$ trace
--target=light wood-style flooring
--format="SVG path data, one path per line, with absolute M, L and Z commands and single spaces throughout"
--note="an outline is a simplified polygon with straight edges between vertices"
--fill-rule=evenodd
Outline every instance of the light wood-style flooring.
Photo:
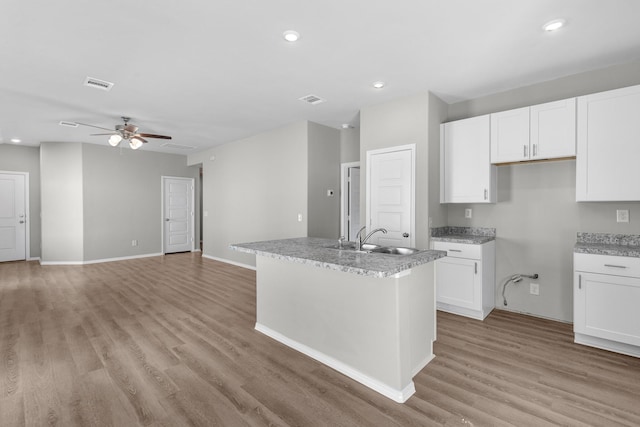
M 640 359 L 573 344 L 571 325 L 496 310 L 483 322 L 443 313 L 438 313 L 438 338 L 435 348 L 436 358 L 414 378 L 418 392 L 404 404 L 398 404 L 303 355 L 255 331 L 255 272 L 188 254 L 81 266 L 41 266 L 36 262 L 0 263 L 0 426 L 233 426 L 256 425 L 291 426 L 548 426 L 640 426 Z

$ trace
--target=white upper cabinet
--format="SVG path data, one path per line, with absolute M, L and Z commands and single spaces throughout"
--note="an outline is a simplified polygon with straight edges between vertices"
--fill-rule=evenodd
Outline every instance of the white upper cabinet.
M 568 157 L 572 157 L 576 155 L 576 98 L 572 98 L 538 105 L 530 107 L 530 159 L 547 159 Z
M 496 203 L 496 166 L 490 164 L 490 115 L 476 117 L 442 124 L 440 130 L 441 160 L 440 199 L 441 203 Z
M 570 157 L 576 156 L 576 102 L 575 98 L 553 102 L 491 114 L 491 163 L 502 163 Z
M 578 98 L 577 156 L 576 165 L 577 180 L 576 185 L 576 201 L 640 201 L 640 85 L 630 87 L 584 96 Z
M 517 109 L 491 114 L 491 163 L 499 163 L 523 161 L 529 159 L 529 142 L 530 138 L 529 133 L 529 107 L 526 107 Z

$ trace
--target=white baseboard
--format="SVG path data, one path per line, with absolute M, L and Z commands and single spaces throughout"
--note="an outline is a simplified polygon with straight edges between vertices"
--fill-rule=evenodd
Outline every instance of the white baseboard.
M 409 397 L 415 393 L 415 386 L 412 380 L 403 390 L 395 389 L 367 375 L 336 359 L 289 338 L 257 322 L 254 328 L 258 331 L 283 344 L 304 354 L 347 376 L 392 400 L 399 403 L 404 403 Z
M 225 263 L 252 270 L 256 271 L 256 267 L 246 264 L 240 263 L 233 261 L 227 259 L 210 256 L 203 253 L 202 257 L 205 258 Z
M 82 261 L 44 261 L 40 260 L 40 265 L 85 265 L 101 263 L 119 261 L 135 259 L 153 257 L 158 256 L 162 256 L 162 253 L 153 253 L 151 254 L 144 254 L 132 256 L 112 258 L 92 260 Z
M 617 342 L 584 334 L 576 333 L 574 335 L 574 342 L 580 344 L 627 355 L 640 358 L 640 347 L 624 343 Z

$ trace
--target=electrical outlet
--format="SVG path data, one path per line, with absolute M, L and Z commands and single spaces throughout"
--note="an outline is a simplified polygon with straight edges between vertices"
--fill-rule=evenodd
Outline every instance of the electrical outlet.
M 530 283 L 530 294 L 535 295 L 539 295 L 539 284 L 537 283 Z
M 625 210 L 617 210 L 616 212 L 617 218 L 617 222 L 620 223 L 628 223 L 629 221 L 629 210 Z
M 470 219 L 472 218 L 472 210 L 471 208 L 467 208 L 466 210 L 465 208 L 465 218 Z
M 131 241 L 131 246 L 134 247 L 138 245 L 138 241 L 134 239 L 134 240 Z

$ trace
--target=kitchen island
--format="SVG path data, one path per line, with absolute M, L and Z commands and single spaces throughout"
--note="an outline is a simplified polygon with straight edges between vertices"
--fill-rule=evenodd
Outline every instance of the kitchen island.
M 397 402 L 405 402 L 415 391 L 412 378 L 433 359 L 432 345 L 436 334 L 434 274 L 433 261 L 446 255 L 443 251 L 424 250 L 410 255 L 398 255 L 359 252 L 347 249 L 340 249 L 334 240 L 314 238 L 298 238 L 231 245 L 234 250 L 255 254 L 257 275 L 256 304 L 256 330 L 325 364 Z

